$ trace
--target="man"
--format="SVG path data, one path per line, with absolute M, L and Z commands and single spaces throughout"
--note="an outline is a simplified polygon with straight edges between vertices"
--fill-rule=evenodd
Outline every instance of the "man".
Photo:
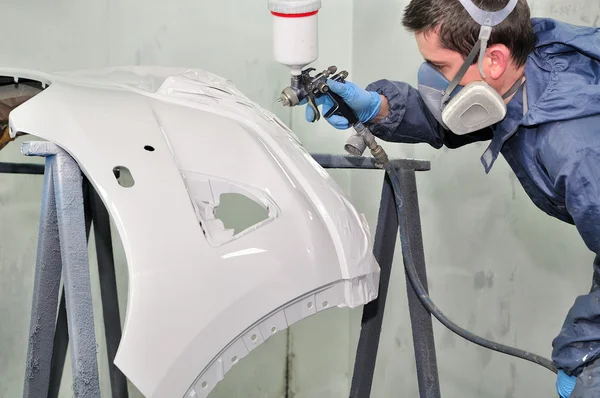
M 428 143 L 436 148 L 455 148 L 478 141 L 491 141 L 481 158 L 487 173 L 500 153 L 504 156 L 533 202 L 549 215 L 575 225 L 589 249 L 596 253 L 593 288 L 589 294 L 577 298 L 569 312 L 560 333 L 553 342 L 553 361 L 559 370 L 557 389 L 561 397 L 600 397 L 600 84 L 600 29 L 573 26 L 550 19 L 530 19 L 530 10 L 525 0 L 468 0 L 412 0 L 405 11 L 403 25 L 415 35 L 418 47 L 426 62 L 419 72 L 419 91 L 403 82 L 380 80 L 371 84 L 364 90 L 352 83 L 329 82 L 331 89 L 343 97 L 375 135 L 386 141 L 405 143 Z M 348 129 L 347 120 L 333 115 L 328 122 L 338 129 Z M 320 98 L 324 113 L 332 107 L 328 98 Z M 308 106 L 305 117 L 312 121 L 314 114 Z

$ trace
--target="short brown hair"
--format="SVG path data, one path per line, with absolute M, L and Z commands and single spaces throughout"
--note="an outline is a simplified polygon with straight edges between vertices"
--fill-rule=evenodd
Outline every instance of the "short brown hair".
M 403 24 L 406 29 L 414 33 L 429 33 L 439 28 L 440 43 L 444 48 L 458 52 L 466 58 L 479 38 L 480 25 L 475 22 L 459 0 L 411 0 L 404 13 Z M 494 27 L 488 45 L 503 44 L 511 51 L 513 62 L 517 67 L 523 66 L 536 45 L 531 22 L 530 10 L 526 0 L 519 0 L 515 10 L 500 24 Z M 470 0 L 484 11 L 497 11 L 502 9 L 508 4 L 509 0 Z

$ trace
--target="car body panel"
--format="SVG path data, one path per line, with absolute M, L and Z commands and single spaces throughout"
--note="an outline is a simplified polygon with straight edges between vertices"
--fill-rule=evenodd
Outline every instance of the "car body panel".
M 276 117 L 247 98 L 225 79 L 200 70 L 152 67 L 125 67 L 54 74 L 0 69 L 0 75 L 25 76 L 50 84 L 45 90 L 10 112 L 10 134 L 26 133 L 54 142 L 71 154 L 97 190 L 115 222 L 124 245 L 129 271 L 128 305 L 123 334 L 115 363 L 146 397 L 206 397 L 231 367 L 272 335 L 317 312 L 334 307 L 359 307 L 378 297 L 379 268 L 372 252 L 372 240 L 368 225 L 335 182 L 302 147 L 296 136 Z M 222 193 L 239 193 L 266 209 L 267 219 L 242 231 L 229 231 L 215 215 Z M 123 186 L 114 172 L 119 170 L 130 171 L 133 186 Z

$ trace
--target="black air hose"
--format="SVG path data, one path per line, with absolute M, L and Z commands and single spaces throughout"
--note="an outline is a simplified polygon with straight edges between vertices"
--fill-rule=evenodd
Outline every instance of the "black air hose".
M 404 240 L 402 243 L 404 264 L 407 276 L 416 294 L 422 304 L 434 317 L 446 327 L 456 334 L 469 341 L 485 348 L 529 361 L 544 367 L 552 372 L 557 373 L 557 369 L 551 360 L 526 351 L 494 342 L 478 336 L 460 327 L 447 318 L 431 299 L 421 282 L 414 264 L 413 256 L 410 250 L 411 244 L 406 241 L 408 234 L 402 233 Z M 406 232 L 408 228 L 400 214 L 403 211 L 400 193 L 400 183 L 397 171 L 393 165 L 389 164 L 386 169 L 391 181 L 394 193 L 400 232 Z

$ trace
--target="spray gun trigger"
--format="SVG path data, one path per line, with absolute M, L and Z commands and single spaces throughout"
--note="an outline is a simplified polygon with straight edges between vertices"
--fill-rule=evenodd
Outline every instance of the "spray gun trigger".
M 315 116 L 312 122 L 313 123 L 314 123 L 320 120 L 320 113 L 314 101 L 314 97 L 313 95 L 309 95 L 308 102 L 308 106 L 310 106 L 313 111 Z

